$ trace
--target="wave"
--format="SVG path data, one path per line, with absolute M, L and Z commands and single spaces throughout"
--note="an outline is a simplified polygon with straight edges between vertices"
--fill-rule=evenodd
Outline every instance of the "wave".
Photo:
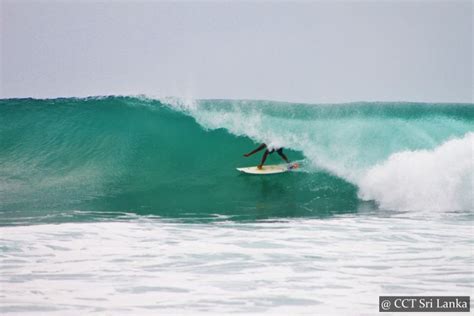
M 385 161 L 369 169 L 359 182 L 359 196 L 366 200 L 376 200 L 384 208 L 390 209 L 439 211 L 462 210 L 473 210 L 473 202 L 474 158 L 473 160 L 474 133 L 468 133 L 461 139 L 454 139 L 446 142 L 432 150 L 405 151 L 393 154 Z
M 334 105 L 317 105 L 251 101 L 214 100 L 197 102 L 175 99 L 167 102 L 174 108 L 191 115 L 205 128 L 213 129 L 224 127 L 235 135 L 245 135 L 257 140 L 279 147 L 283 146 L 301 151 L 315 170 L 323 169 L 357 186 L 359 199 L 376 201 L 381 208 L 407 211 L 412 210 L 469 210 L 473 208 L 472 184 L 474 177 L 474 161 L 473 157 L 474 139 L 473 132 L 474 108 L 468 104 L 377 103 L 358 103 Z
M 320 216 L 369 208 L 404 210 L 463 210 L 472 208 L 472 154 L 474 110 L 471 104 L 365 103 L 319 105 L 247 100 L 186 100 L 174 98 L 158 99 L 143 97 L 109 97 L 46 99 L 0 99 L 0 211 L 5 222 L 28 217 L 31 221 L 53 220 L 57 213 L 72 217 L 70 210 L 113 212 L 130 212 L 180 218 L 199 218 L 225 216 L 240 219 L 251 219 L 296 216 Z M 259 156 L 243 159 L 242 154 L 254 148 L 258 142 L 265 142 L 270 146 L 285 147 L 291 160 L 304 160 L 302 172 L 272 177 L 251 177 L 238 175 L 234 167 L 258 164 Z M 280 163 L 279 158 L 271 156 L 268 163 Z

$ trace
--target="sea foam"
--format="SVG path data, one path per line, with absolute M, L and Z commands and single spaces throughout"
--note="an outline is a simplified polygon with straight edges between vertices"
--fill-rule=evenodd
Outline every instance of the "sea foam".
M 394 153 L 385 161 L 372 167 L 358 182 L 360 199 L 369 200 L 376 200 L 382 208 L 402 210 L 431 210 L 435 211 L 464 210 L 473 210 L 473 190 L 474 168 L 473 152 L 474 144 L 474 133 L 467 133 L 463 138 L 450 140 L 442 144 L 433 150 L 406 151 Z

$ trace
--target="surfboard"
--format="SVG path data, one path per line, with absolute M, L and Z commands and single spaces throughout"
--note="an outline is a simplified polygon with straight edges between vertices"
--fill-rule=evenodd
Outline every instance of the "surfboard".
M 257 166 L 238 168 L 236 168 L 238 171 L 249 174 L 262 175 L 277 174 L 287 172 L 297 168 L 300 166 L 296 163 L 291 164 L 269 165 L 265 165 L 261 168 L 263 169 L 258 169 Z

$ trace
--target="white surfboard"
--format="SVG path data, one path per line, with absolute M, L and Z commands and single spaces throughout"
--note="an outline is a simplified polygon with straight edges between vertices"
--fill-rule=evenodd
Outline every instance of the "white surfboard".
M 257 166 L 250 167 L 236 168 L 238 171 L 249 174 L 261 175 L 265 175 L 282 173 L 290 171 L 294 169 L 298 168 L 298 163 L 293 163 L 295 164 L 291 164 L 269 165 L 265 165 L 261 168 L 263 169 L 258 169 Z

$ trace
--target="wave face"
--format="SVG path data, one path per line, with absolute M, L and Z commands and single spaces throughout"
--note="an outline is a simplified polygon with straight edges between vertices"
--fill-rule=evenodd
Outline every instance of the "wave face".
M 472 104 L 359 103 L 334 105 L 297 104 L 265 101 L 154 99 L 143 97 L 97 97 L 84 99 L 70 98 L 38 100 L 34 99 L 0 99 L 0 207 L 3 224 L 85 220 L 122 214 L 126 212 L 184 219 L 230 218 L 240 220 L 303 216 L 322 216 L 376 208 L 407 211 L 455 211 L 472 209 L 474 122 L 474 108 Z M 264 177 L 240 175 L 234 167 L 259 164 L 260 154 L 245 159 L 242 154 L 253 149 L 260 142 L 265 142 L 270 146 L 284 146 L 290 159 L 301 160 L 303 166 L 300 172 Z M 280 163 L 279 156 L 271 155 L 267 163 Z

